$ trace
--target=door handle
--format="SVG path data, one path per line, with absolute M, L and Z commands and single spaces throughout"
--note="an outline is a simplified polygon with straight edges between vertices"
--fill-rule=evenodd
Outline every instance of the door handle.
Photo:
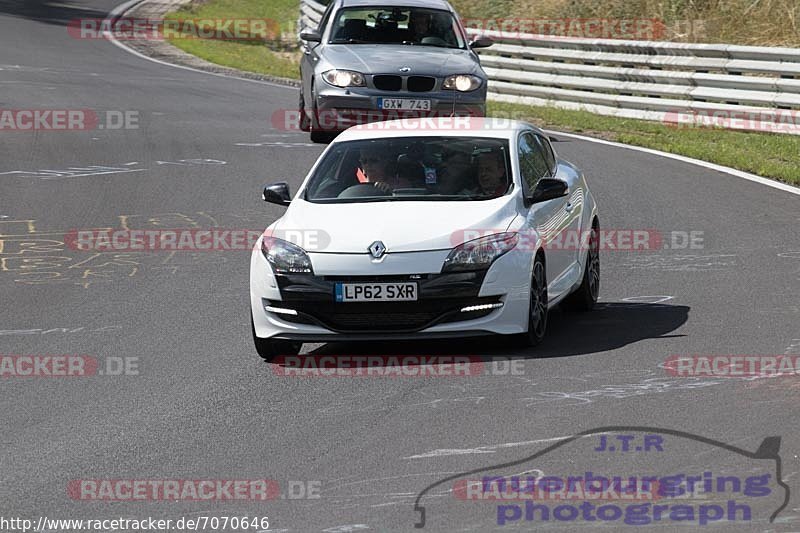
M 572 211 L 573 207 L 574 207 L 572 203 L 568 202 L 565 207 L 565 211 L 570 212 Z

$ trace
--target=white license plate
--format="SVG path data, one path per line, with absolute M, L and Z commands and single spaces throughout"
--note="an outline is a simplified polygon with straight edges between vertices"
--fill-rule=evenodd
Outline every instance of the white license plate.
M 385 110 L 414 110 L 429 111 L 431 108 L 431 101 L 422 99 L 381 98 L 379 97 L 378 102 L 379 108 Z
M 335 302 L 341 302 L 389 301 L 416 301 L 418 288 L 417 283 L 398 282 L 400 283 L 336 283 L 335 288 Z

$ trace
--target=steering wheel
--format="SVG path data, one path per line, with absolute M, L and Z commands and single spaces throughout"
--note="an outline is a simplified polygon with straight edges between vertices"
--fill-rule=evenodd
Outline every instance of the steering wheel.
M 445 40 L 438 37 L 432 36 L 428 36 L 421 39 L 420 43 L 424 45 L 444 46 L 445 47 L 449 45 Z
M 336 198 L 356 198 L 363 197 L 386 196 L 392 196 L 391 192 L 386 192 L 375 186 L 371 183 L 361 183 L 349 187 L 342 191 Z

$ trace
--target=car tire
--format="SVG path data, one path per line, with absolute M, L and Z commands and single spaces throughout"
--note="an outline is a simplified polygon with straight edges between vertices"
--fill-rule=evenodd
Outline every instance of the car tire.
M 319 116 L 315 98 L 314 97 L 314 88 L 312 83 L 311 89 L 312 107 L 312 115 L 310 119 L 310 138 L 311 142 L 321 144 L 331 142 L 332 136 L 330 132 L 323 131 L 318 120 Z
M 302 86 L 300 90 L 299 101 L 299 129 L 304 132 L 311 132 L 311 121 L 306 113 L 303 92 Z
M 330 134 L 316 130 L 312 129 L 310 133 L 310 139 L 313 143 L 320 144 L 324 144 L 330 142 L 331 138 Z
M 592 227 L 587 253 L 586 264 L 581 284 L 578 288 L 564 300 L 564 306 L 569 310 L 582 312 L 586 312 L 593 309 L 599 297 L 600 279 L 599 238 L 599 224 L 595 221 Z
M 253 339 L 256 351 L 260 357 L 266 361 L 270 361 L 278 356 L 297 355 L 302 347 L 302 343 L 276 339 L 265 338 L 261 338 L 256 335 L 253 320 L 251 314 L 251 327 Z
M 532 347 L 541 343 L 545 336 L 547 324 L 548 311 L 548 296 L 545 263 L 543 255 L 540 252 L 535 258 L 532 270 L 528 316 L 528 332 L 517 335 L 514 344 L 519 347 Z

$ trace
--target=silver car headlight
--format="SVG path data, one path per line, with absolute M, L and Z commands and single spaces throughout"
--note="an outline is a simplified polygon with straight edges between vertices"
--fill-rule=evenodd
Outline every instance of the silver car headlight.
M 361 73 L 353 71 L 336 69 L 326 71 L 322 75 L 323 79 L 330 84 L 339 87 L 361 87 L 365 86 L 365 81 L 364 77 Z
M 517 233 L 509 232 L 491 235 L 466 242 L 453 249 L 443 263 L 442 273 L 488 269 L 495 260 L 511 250 L 517 245 L 519 238 Z
M 305 251 L 298 246 L 287 241 L 278 238 L 263 236 L 261 243 L 261 250 L 263 255 L 271 265 L 276 273 L 283 274 L 301 274 L 306 273 L 313 274 L 313 271 L 310 259 Z
M 456 90 L 462 92 L 467 92 L 475 90 L 481 86 L 482 82 L 481 78 L 473 75 L 459 74 L 461 75 L 453 75 L 446 77 L 441 88 L 448 90 Z

